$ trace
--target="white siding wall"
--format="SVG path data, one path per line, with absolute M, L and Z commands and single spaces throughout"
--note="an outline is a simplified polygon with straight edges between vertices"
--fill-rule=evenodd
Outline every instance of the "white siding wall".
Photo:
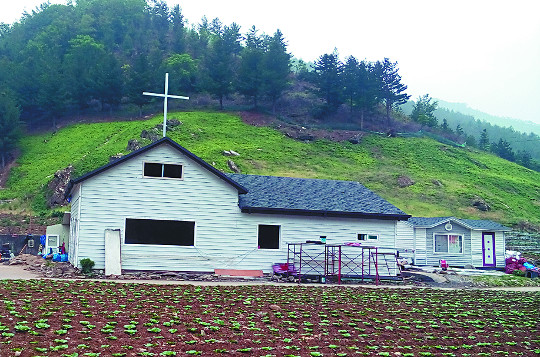
M 451 266 L 455 266 L 457 267 L 472 263 L 471 250 L 471 230 L 460 225 L 452 221 L 452 230 L 448 231 L 444 228 L 444 224 L 426 230 L 426 239 L 427 265 L 434 266 L 438 266 L 441 259 L 444 259 Z M 460 254 L 456 253 L 434 253 L 434 234 L 457 234 L 463 236 L 463 253 Z
M 270 273 L 272 263 L 287 261 L 287 243 L 318 240 L 321 235 L 327 236 L 327 244 L 357 241 L 357 233 L 379 234 L 379 241 L 370 245 L 393 247 L 395 239 L 395 221 L 275 215 L 247 214 L 241 213 L 238 204 L 238 194 L 236 189 L 168 145 L 161 145 L 82 182 L 83 198 L 80 216 L 80 239 L 78 260 L 88 257 L 95 261 L 95 269 L 104 269 L 104 229 L 120 229 L 124 240 L 125 218 L 195 221 L 195 247 L 122 244 L 122 269 L 204 271 L 211 271 L 216 268 L 247 269 L 260 269 Z M 184 179 L 180 180 L 142 177 L 142 166 L 144 161 L 168 163 L 180 163 L 184 165 Z M 280 250 L 257 249 L 258 224 L 272 224 L 281 225 Z
M 482 239 L 482 232 L 480 231 L 474 231 L 472 232 L 471 233 L 471 242 L 472 256 L 472 260 L 471 264 L 476 267 L 481 267 L 483 266 L 483 262 Z
M 396 224 L 396 242 L 395 247 L 400 251 L 400 255 L 405 257 L 415 259 L 415 252 L 416 248 L 415 245 L 414 232 L 414 228 L 405 221 L 397 221 Z
M 426 245 L 426 228 L 415 228 L 414 234 L 414 238 L 416 243 L 416 265 L 427 265 L 427 254 L 428 256 Z
M 69 262 L 75 266 L 79 265 L 78 264 L 77 255 L 77 247 L 78 239 L 77 241 L 79 225 L 80 193 L 80 188 L 77 184 L 77 186 L 73 188 L 71 195 L 72 196 L 71 201 L 70 230 L 69 237 L 68 256 Z

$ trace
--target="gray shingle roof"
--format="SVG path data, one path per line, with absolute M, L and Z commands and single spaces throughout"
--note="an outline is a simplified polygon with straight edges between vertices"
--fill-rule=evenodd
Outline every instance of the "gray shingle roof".
M 502 230 L 507 231 L 511 230 L 510 228 L 500 224 L 499 223 L 488 220 L 481 220 L 465 219 L 461 219 L 459 220 L 463 222 L 470 226 L 474 229 L 487 230 Z
M 440 224 L 452 218 L 453 217 L 412 217 L 408 219 L 409 224 L 410 222 L 413 226 L 428 227 L 435 226 Z
M 510 231 L 511 229 L 496 222 L 488 220 L 460 219 L 453 217 L 412 217 L 408 219 L 409 223 L 416 227 L 433 227 L 445 222 L 452 221 L 464 225 L 469 228 L 476 230 Z
M 380 218 L 406 219 L 410 216 L 357 182 L 347 181 L 327 180 L 266 176 L 235 174 L 227 174 L 228 177 L 247 189 L 248 193 L 239 195 L 239 204 L 242 211 L 255 212 L 281 212 L 291 213 L 339 215 L 348 216 L 371 216 Z

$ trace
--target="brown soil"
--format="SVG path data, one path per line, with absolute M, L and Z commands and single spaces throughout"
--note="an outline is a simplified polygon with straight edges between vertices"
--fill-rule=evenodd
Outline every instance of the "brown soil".
M 10 173 L 11 169 L 16 166 L 16 159 L 20 154 L 18 150 L 13 153 L 14 157 L 8 162 L 4 168 L 0 168 L 0 189 L 4 188 Z
M 58 223 L 58 218 L 41 218 L 39 217 L 21 214 L 5 213 L 0 212 L 0 234 L 5 234 L 22 235 L 27 234 L 40 235 L 45 234 L 47 226 Z
M 314 129 L 298 125 L 289 124 L 274 117 L 268 115 L 255 112 L 241 112 L 238 113 L 244 122 L 250 125 L 257 126 L 271 126 L 285 134 L 288 137 L 304 141 L 309 141 L 321 139 L 325 139 L 333 141 L 350 141 L 354 143 L 360 142 L 365 133 L 361 131 L 343 130 L 336 130 Z
M 361 288 L 342 289 L 337 287 L 322 289 L 314 287 L 238 286 L 219 287 L 211 286 L 151 286 L 105 282 L 31 281 L 27 282 L 11 281 L 0 286 L 0 296 L 5 296 L 0 305 L 5 312 L 0 317 L 0 351 L 19 356 L 93 354 L 127 356 L 148 355 L 183 355 L 191 354 L 207 356 L 223 354 L 230 356 L 255 355 L 297 356 L 330 355 L 402 355 L 409 352 L 416 356 L 429 351 L 431 356 L 443 356 L 451 352 L 456 356 L 490 355 L 501 349 L 512 355 L 529 356 L 540 346 L 531 336 L 538 332 L 538 323 L 529 312 L 538 313 L 535 301 L 524 294 L 501 292 L 495 295 L 477 291 L 458 291 L 449 299 L 446 291 L 416 290 L 377 290 Z M 478 300 L 489 302 L 488 311 Z

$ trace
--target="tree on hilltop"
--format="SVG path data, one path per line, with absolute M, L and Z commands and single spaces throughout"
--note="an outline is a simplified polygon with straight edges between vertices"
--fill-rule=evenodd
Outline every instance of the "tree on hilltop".
M 431 127 L 436 127 L 438 122 L 438 121 L 434 113 L 437 108 L 438 102 L 433 100 L 428 94 L 422 95 L 424 96 L 419 96 L 417 100 L 414 105 L 411 115 L 412 120 L 426 126 Z M 446 129 L 448 129 L 448 125 L 446 122 Z
M 501 138 L 500 138 L 498 142 L 499 143 L 492 143 L 491 148 L 492 152 L 504 159 L 514 162 L 515 160 L 515 155 L 511 146 L 510 143 L 505 140 Z
M 221 26 L 220 22 L 214 20 L 209 29 L 210 34 L 209 39 L 208 49 L 203 61 L 203 67 L 204 89 L 218 98 L 220 105 L 220 109 L 223 109 L 223 98 L 233 92 L 238 56 L 242 48 L 240 42 L 241 37 L 240 32 L 240 27 L 234 23 L 229 26 Z
M 388 127 L 390 127 L 390 113 L 394 107 L 406 103 L 410 96 L 405 93 L 407 86 L 401 83 L 401 77 L 398 72 L 397 62 L 392 62 L 386 57 L 382 62 L 377 61 L 374 68 L 374 72 L 377 76 L 380 83 L 378 97 L 384 104 L 386 109 L 387 123 Z
M 489 136 L 487 132 L 487 129 L 483 129 L 478 144 L 478 148 L 485 151 L 490 151 L 490 145 Z
M 519 150 L 516 156 L 516 162 L 517 162 L 523 166 L 529 168 L 533 169 L 532 162 L 532 158 L 531 154 L 527 151 L 523 150 Z
M 342 75 L 344 91 L 344 95 L 347 99 L 350 108 L 350 112 L 352 113 L 355 102 L 358 96 L 360 90 L 359 69 L 359 63 L 357 59 L 353 56 L 349 56 L 343 66 L 343 71 Z
M 364 117 L 365 113 L 373 109 L 377 102 L 377 84 L 373 75 L 371 64 L 365 61 L 359 61 L 351 55 L 347 60 L 343 67 L 343 75 L 342 73 L 344 93 L 349 103 L 351 113 L 353 112 L 353 108 L 357 108 L 360 113 L 360 129 L 363 129 Z
M 457 124 L 456 129 L 456 133 L 458 136 L 462 136 L 464 135 L 464 131 L 460 124 Z
M 259 35 L 255 26 L 252 26 L 246 37 L 245 46 L 241 52 L 241 58 L 238 73 L 238 80 L 237 89 L 242 94 L 253 99 L 253 104 L 256 109 L 258 105 L 258 100 L 263 91 L 263 64 L 265 52 L 263 36 Z
M 446 118 L 443 118 L 443 122 L 441 124 L 441 129 L 443 132 L 452 133 L 452 129 L 449 126 L 448 122 Z
M 279 29 L 273 34 L 273 36 L 266 39 L 266 52 L 263 59 L 263 74 L 264 92 L 272 99 L 272 110 L 275 115 L 276 101 L 282 94 L 285 89 L 289 86 L 290 62 L 291 56 L 287 51 L 287 47 L 283 35 Z
M 20 115 L 20 112 L 13 97 L 5 87 L 0 90 L 0 163 L 2 168 L 5 167 L 8 156 L 12 150 L 16 147 L 18 141 L 21 135 L 21 127 L 19 119 Z
M 139 109 L 139 117 L 142 117 L 142 107 L 151 102 L 151 97 L 143 95 L 141 94 L 152 89 L 148 87 L 152 81 L 151 76 L 152 71 L 149 64 L 148 57 L 143 52 L 133 59 L 133 65 L 127 65 L 123 66 L 125 79 L 125 90 L 127 95 L 131 102 L 135 104 Z
M 170 74 L 169 91 L 172 93 L 178 93 L 178 95 L 186 95 L 191 93 L 195 90 L 197 77 L 196 78 L 198 68 L 197 63 L 189 54 L 183 53 L 185 54 L 174 54 L 164 60 L 162 67 L 163 72 Z
M 342 99 L 343 91 L 341 76 L 343 69 L 343 65 L 339 59 L 337 51 L 335 51 L 331 54 L 324 54 L 315 62 L 314 75 L 314 81 L 318 88 L 318 95 L 325 100 L 325 105 L 324 112 L 335 112 L 339 106 L 343 103 Z

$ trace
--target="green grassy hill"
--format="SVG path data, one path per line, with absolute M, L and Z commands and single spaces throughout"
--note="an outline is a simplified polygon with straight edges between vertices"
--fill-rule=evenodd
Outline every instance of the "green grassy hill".
M 320 140 L 309 142 L 296 141 L 271 128 L 246 125 L 238 116 L 222 113 L 185 112 L 169 114 L 169 118 L 179 119 L 183 124 L 168 133 L 171 138 L 219 169 L 229 171 L 226 163 L 228 158 L 222 155 L 222 150 L 234 150 L 241 154 L 233 159 L 244 173 L 332 179 L 354 180 L 360 182 L 409 214 L 419 216 L 444 216 L 451 215 L 464 218 L 486 218 L 509 224 L 525 221 L 540 224 L 540 173 L 532 171 L 487 153 L 447 146 L 431 139 L 366 137 L 358 144 Z M 125 153 L 128 139 L 140 139 L 141 130 L 150 129 L 161 122 L 161 116 L 149 120 L 83 124 L 72 125 L 52 133 L 28 136 L 23 139 L 17 167 L 13 168 L 5 189 L 0 190 L 0 200 L 14 200 L 0 206 L 1 211 L 24 210 L 44 215 L 51 214 L 45 207 L 45 187 L 57 170 L 73 165 L 75 177 L 107 163 L 110 155 Z M 474 198 L 482 198 L 492 209 L 483 213 L 470 205 Z M 400 188 L 397 181 L 399 176 L 407 176 L 415 182 L 412 186 Z

